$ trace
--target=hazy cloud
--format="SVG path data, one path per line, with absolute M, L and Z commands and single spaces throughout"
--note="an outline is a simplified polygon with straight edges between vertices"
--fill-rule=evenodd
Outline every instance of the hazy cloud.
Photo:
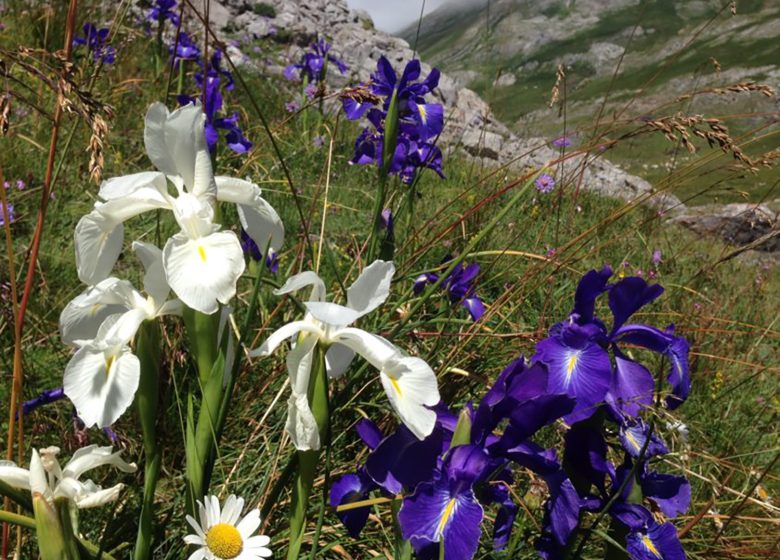
M 423 5 L 423 0 L 347 0 L 349 7 L 355 9 L 363 9 L 369 13 L 378 29 L 392 33 L 400 30 L 419 19 L 420 12 Z M 453 0 L 425 0 L 425 13 L 429 13 L 445 3 L 453 3 Z

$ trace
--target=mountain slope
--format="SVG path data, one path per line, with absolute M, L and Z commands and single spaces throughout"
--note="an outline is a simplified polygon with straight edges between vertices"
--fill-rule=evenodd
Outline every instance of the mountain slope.
M 776 99 L 754 94 L 703 95 L 679 104 L 674 100 L 695 90 L 753 80 L 776 86 L 780 83 L 780 4 L 771 0 L 738 1 L 736 15 L 732 15 L 727 2 L 710 0 L 478 0 L 467 5 L 448 5 L 428 15 L 421 23 L 418 37 L 416 24 L 401 35 L 420 50 L 421 56 L 479 93 L 489 103 L 497 116 L 520 136 L 545 134 L 554 138 L 565 131 L 591 126 L 599 112 L 604 115 L 618 114 L 628 119 L 680 112 L 717 115 L 741 113 L 776 115 L 778 108 Z M 559 64 L 565 69 L 565 115 L 547 107 Z M 649 160 L 646 178 L 656 182 L 666 173 L 664 157 Z M 762 123 L 758 118 L 730 122 L 732 134 L 741 134 Z M 750 184 L 751 198 L 761 198 L 773 182 L 774 176 Z M 611 157 L 630 166 L 638 153 L 617 148 Z M 725 199 L 740 198 L 734 192 L 746 190 L 744 184 L 723 195 Z M 651 142 L 650 146 L 663 156 L 664 142 Z M 774 147 L 766 142 L 756 147 Z M 647 144 L 637 144 L 646 153 Z

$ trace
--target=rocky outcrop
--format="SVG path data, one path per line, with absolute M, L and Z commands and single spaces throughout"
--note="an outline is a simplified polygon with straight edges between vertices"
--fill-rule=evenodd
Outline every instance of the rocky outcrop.
M 689 207 L 684 213 L 674 217 L 670 221 L 684 226 L 704 236 L 717 237 L 729 244 L 741 247 L 748 246 L 755 250 L 772 253 L 780 253 L 780 214 L 766 204 L 734 203 L 723 205 L 709 205 Z
M 211 16 L 212 25 L 223 33 L 235 36 L 250 35 L 259 37 L 283 30 L 291 44 L 289 55 L 294 59 L 318 36 L 324 36 L 334 45 L 334 49 L 350 67 L 350 74 L 343 77 L 334 72 L 328 73 L 335 87 L 368 80 L 380 56 L 385 55 L 397 68 L 416 56 L 406 41 L 374 29 L 366 14 L 350 11 L 344 0 L 266 0 L 262 3 L 243 0 L 212 0 Z M 439 143 L 447 150 L 461 149 L 469 157 L 515 169 L 544 166 L 558 157 L 560 152 L 551 148 L 546 138 L 519 138 L 495 118 L 488 105 L 473 91 L 463 87 L 458 79 L 442 74 L 436 95 L 445 108 L 448 121 Z M 583 187 L 622 200 L 633 201 L 640 197 L 665 210 L 675 211 L 683 206 L 675 197 L 655 197 L 651 184 L 625 172 L 604 159 L 589 157 L 583 173 Z M 574 159 L 562 171 L 581 169 L 581 159 Z M 279 74 L 283 70 L 281 65 L 272 65 L 264 70 Z M 430 67 L 423 62 L 424 73 L 430 72 Z M 602 55 L 609 47 L 595 49 Z M 274 13 L 274 17 L 267 17 L 260 14 Z M 264 4 L 263 9 L 256 9 L 257 4 Z

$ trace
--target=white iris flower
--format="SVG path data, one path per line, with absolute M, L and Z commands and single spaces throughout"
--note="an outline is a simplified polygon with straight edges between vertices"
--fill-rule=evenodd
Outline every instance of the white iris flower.
M 43 497 L 51 506 L 57 498 L 65 498 L 73 502 L 78 509 L 97 507 L 116 500 L 123 487 L 121 483 L 107 489 L 103 489 L 90 480 L 80 481 L 79 478 L 87 471 L 103 465 L 109 465 L 127 473 L 136 472 L 136 464 L 129 464 L 120 458 L 120 452 L 112 453 L 112 448 L 90 445 L 76 451 L 67 465 L 62 469 L 57 459 L 60 450 L 56 446 L 38 450 L 33 449 L 29 470 L 21 468 L 9 461 L 0 461 L 0 480 L 12 487 L 23 490 L 30 490 L 34 497 Z
M 327 346 L 326 361 L 328 375 L 331 379 L 342 376 L 357 352 L 379 370 L 382 384 L 393 408 L 403 422 L 418 438 L 422 439 L 432 433 L 437 415 L 429 407 L 437 404 L 440 398 L 435 374 L 425 361 L 419 358 L 404 356 L 398 348 L 384 338 L 350 326 L 355 321 L 381 305 L 388 298 L 390 283 L 396 269 L 392 262 L 376 261 L 367 267 L 347 291 L 347 306 L 325 302 L 326 291 L 323 281 L 312 271 L 303 272 L 290 278 L 275 294 L 286 294 L 312 285 L 310 301 L 305 302 L 307 312 L 302 320 L 289 323 L 276 331 L 257 349 L 251 352 L 251 356 L 265 356 L 270 354 L 285 340 L 301 333 L 287 358 L 292 394 L 288 402 L 288 415 L 286 428 L 298 450 L 319 449 L 321 444 L 317 425 L 308 402 L 307 393 L 315 345 Z
M 87 426 L 106 427 L 115 422 L 133 402 L 140 378 L 140 362 L 130 349 L 129 344 L 144 321 L 167 315 L 181 315 L 182 305 L 178 299 L 167 301 L 170 290 L 165 277 L 162 252 L 153 245 L 136 242 L 132 246 L 145 267 L 144 286 L 146 297 L 139 292 L 127 281 L 109 277 L 78 296 L 65 307 L 60 318 L 60 331 L 64 342 L 79 347 L 66 367 L 64 375 L 64 392 L 76 407 L 79 416 Z
M 147 211 L 161 209 L 171 210 L 181 230 L 166 241 L 163 251 L 164 270 L 169 285 L 183 303 L 195 310 L 209 314 L 216 312 L 220 303 L 227 303 L 235 294 L 237 280 L 246 268 L 238 236 L 214 223 L 214 206 L 216 201 L 236 203 L 241 224 L 262 251 L 268 246 L 275 251 L 281 247 L 285 230 L 276 212 L 261 196 L 260 188 L 251 182 L 228 177 L 214 176 L 204 133 L 205 117 L 198 104 L 185 106 L 170 113 L 163 103 L 154 103 L 146 114 L 144 138 L 147 154 L 158 171 L 143 172 L 109 179 L 101 185 L 94 209 L 80 220 L 75 231 L 76 257 L 79 278 L 88 285 L 94 285 L 108 277 L 122 249 L 124 221 Z M 168 182 L 174 186 L 176 194 L 169 194 Z

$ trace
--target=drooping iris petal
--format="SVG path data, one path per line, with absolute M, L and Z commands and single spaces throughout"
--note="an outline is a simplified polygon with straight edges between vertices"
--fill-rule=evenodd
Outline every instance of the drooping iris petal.
M 626 539 L 626 548 L 632 560 L 685 560 L 686 557 L 682 545 L 677 536 L 677 530 L 672 523 L 667 522 L 662 524 L 653 523 L 645 530 L 631 532 Z
M 65 393 L 75 406 L 78 415 L 86 426 L 106 427 L 114 423 L 132 403 L 140 378 L 140 363 L 137 357 L 131 353 L 128 347 L 111 348 L 104 345 L 90 343 L 80 348 L 66 366 L 63 381 Z
M 645 448 L 644 457 L 647 458 L 668 453 L 668 449 L 658 434 L 654 430 L 650 436 L 650 442 L 646 444 L 648 437 L 650 427 L 640 419 L 626 421 L 620 428 L 619 435 L 623 447 L 630 456 L 634 458 L 638 458 L 643 448 Z
M 534 360 L 539 360 L 547 366 L 549 376 L 548 389 L 549 393 L 564 393 L 576 398 L 577 402 L 574 411 L 567 417 L 567 421 L 571 422 L 588 417 L 594 413 L 598 404 L 602 402 L 609 388 L 612 375 L 612 369 L 608 353 L 597 344 L 589 340 L 581 328 L 576 325 L 567 325 L 560 334 L 551 336 L 537 344 Z
M 373 486 L 372 482 L 361 470 L 356 474 L 348 474 L 341 477 L 334 482 L 330 491 L 330 502 L 331 508 L 368 499 L 369 493 Z M 367 522 L 371 507 L 365 506 L 335 513 L 347 528 L 349 533 L 353 538 L 357 538 Z
M 123 226 L 94 211 L 80 219 L 75 230 L 76 265 L 79 278 L 82 282 L 88 285 L 93 285 L 108 277 L 122 249 L 123 237 Z
M 297 450 L 316 450 L 320 448 L 321 442 L 318 425 L 309 404 L 307 393 L 314 355 L 314 349 L 317 343 L 317 337 L 309 335 L 298 339 L 298 343 L 287 355 L 287 368 L 290 378 L 291 394 L 288 400 L 288 413 L 285 428 Z
M 260 251 L 265 252 L 269 246 L 274 251 L 280 251 L 284 238 L 284 226 L 276 211 L 261 196 L 261 191 L 259 187 L 251 182 L 224 176 L 217 176 L 215 180 L 217 189 L 216 196 L 218 201 L 231 202 L 237 205 L 241 226 L 257 245 Z
M 366 418 L 362 418 L 355 426 L 355 429 L 363 442 L 371 450 L 375 450 L 384 438 L 384 435 L 377 425 L 372 421 Z
M 442 104 L 432 103 L 423 103 L 419 104 L 412 102 L 410 106 L 412 113 L 417 121 L 420 138 L 424 140 L 438 136 L 443 129 L 444 123 L 444 113 Z
M 559 545 L 564 546 L 566 545 L 572 533 L 579 523 L 580 499 L 572 483 L 562 471 L 544 478 L 551 493 L 545 505 L 545 524 Z
M 470 298 L 465 298 L 462 302 L 463 307 L 465 307 L 469 313 L 473 321 L 478 321 L 483 316 L 485 311 L 485 307 L 482 301 L 477 297 L 468 297 Z
M 623 342 L 636 345 L 664 355 L 670 360 L 670 370 L 667 378 L 672 388 L 672 394 L 667 397 L 666 404 L 669 409 L 675 409 L 686 400 L 690 391 L 690 380 L 688 359 L 689 345 L 685 338 L 676 336 L 671 331 L 671 327 L 666 333 L 654 327 L 641 324 L 628 324 L 615 331 L 612 338 L 617 342 Z
M 683 477 L 650 471 L 640 476 L 640 484 L 645 497 L 652 499 L 666 516 L 671 518 L 685 513 L 690 506 L 691 494 L 690 483 Z
M 628 358 L 618 349 L 614 347 L 615 362 L 616 366 L 610 390 L 610 395 L 618 405 L 621 411 L 625 414 L 632 416 L 638 415 L 642 408 L 652 406 L 655 384 L 652 374 L 641 364 Z
M 367 111 L 374 105 L 368 101 L 362 101 L 354 99 L 350 97 L 344 97 L 342 100 L 342 105 L 346 115 L 349 120 L 357 120 L 364 116 Z
M 487 456 L 481 448 L 474 446 L 461 446 L 452 450 L 445 461 L 444 470 L 446 474 L 434 482 L 420 483 L 413 494 L 405 498 L 399 514 L 399 521 L 404 539 L 417 539 L 434 543 L 443 541 L 446 558 L 467 560 L 473 557 L 477 549 L 481 533 L 480 526 L 483 515 L 483 509 L 474 495 L 472 486 L 478 477 L 482 476 L 487 465 Z
M 90 340 L 95 338 L 101 325 L 109 316 L 122 313 L 127 310 L 128 304 L 132 299 L 133 287 L 129 282 L 115 278 L 109 277 L 88 289 L 69 302 L 60 315 L 59 324 L 61 338 L 64 343 L 70 345 L 75 345 L 77 340 Z
M 193 239 L 181 233 L 175 235 L 169 239 L 164 248 L 163 253 L 167 282 L 182 302 L 191 308 L 206 314 L 217 312 L 219 303 L 227 304 L 235 296 L 237 279 L 244 273 L 245 263 L 240 243 L 234 233 L 226 231 L 218 231 L 206 236 Z

